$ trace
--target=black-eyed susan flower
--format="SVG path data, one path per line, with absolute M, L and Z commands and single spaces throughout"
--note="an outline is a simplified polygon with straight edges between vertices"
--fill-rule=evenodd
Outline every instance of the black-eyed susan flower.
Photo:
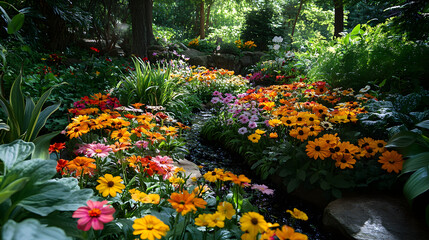
M 353 166 L 356 162 L 356 161 L 352 155 L 346 154 L 338 154 L 336 159 L 335 166 L 340 168 L 342 169 L 349 168 L 353 168 Z
M 402 155 L 400 154 L 396 151 L 392 150 L 393 151 L 385 151 L 379 159 L 378 162 L 382 164 L 382 169 L 384 169 L 388 172 L 391 173 L 393 170 L 395 173 L 399 173 L 402 169 L 404 160 L 403 159 Z
M 104 196 L 102 197 L 106 197 L 109 195 L 113 197 L 115 197 L 117 193 L 122 193 L 122 191 L 125 187 L 125 185 L 121 183 L 123 179 L 119 176 L 115 176 L 114 178 L 111 174 L 105 174 L 104 177 L 101 177 L 96 181 L 100 184 L 96 186 L 96 189 Z
M 268 225 L 263 216 L 258 213 L 254 212 L 248 212 L 244 214 L 243 215 L 240 219 L 241 226 L 241 230 L 246 233 L 246 232 L 251 236 L 253 236 L 253 240 L 255 238 L 258 233 L 262 233 L 266 231 L 268 229 Z
M 292 129 L 289 133 L 289 135 L 302 141 L 302 142 L 308 138 L 309 136 L 310 129 L 307 127 L 297 127 L 299 128 Z
M 231 203 L 227 202 L 220 202 L 218 206 L 217 207 L 217 211 L 222 214 L 228 219 L 232 219 L 232 218 L 236 213 L 236 211 Z
M 319 139 L 315 139 L 315 141 L 308 141 L 308 143 L 306 147 L 306 150 L 307 154 L 310 158 L 317 159 L 319 158 L 323 160 L 331 155 L 331 153 L 329 150 L 329 145 L 324 141 Z

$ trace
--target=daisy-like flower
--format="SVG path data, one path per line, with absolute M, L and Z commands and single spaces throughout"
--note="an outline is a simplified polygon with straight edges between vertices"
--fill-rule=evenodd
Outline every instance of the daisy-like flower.
M 324 121 L 320 123 L 320 126 L 324 128 L 326 130 L 332 130 L 333 128 L 333 124 L 329 122 L 325 121 Z
M 254 131 L 256 132 L 254 133 L 261 135 L 265 133 L 266 132 L 260 129 L 258 129 Z
M 302 142 L 308 138 L 309 136 L 310 129 L 307 127 L 299 127 L 295 129 L 292 129 L 289 133 L 289 135 L 300 140 Z
M 207 216 L 208 226 L 209 227 L 217 227 L 222 228 L 224 227 L 224 223 L 225 217 L 222 213 L 216 212 L 214 214 L 210 214 Z
M 269 187 L 263 184 L 259 185 L 260 184 L 253 184 L 251 187 L 251 189 L 259 190 L 262 193 L 268 195 L 272 195 L 274 194 L 274 190 L 267 188 Z
M 387 143 L 383 140 L 376 140 L 375 143 L 375 148 L 374 150 L 380 153 L 383 153 L 385 150 L 385 146 Z
M 293 211 L 289 210 L 285 211 L 290 214 L 293 218 L 302 220 L 307 221 L 308 219 L 308 217 L 306 213 L 297 209 L 298 208 L 294 208 Z
M 270 132 L 269 137 L 273 139 L 275 138 L 278 138 L 278 134 L 275 132 L 271 133 Z
M 257 127 L 257 123 L 255 122 L 249 121 L 248 127 L 251 129 L 253 129 Z
M 121 177 L 120 176 L 116 176 L 114 177 L 110 174 L 105 174 L 104 177 L 101 177 L 96 181 L 100 184 L 95 188 L 104 196 L 102 197 L 106 197 L 109 195 L 115 198 L 117 193 L 122 193 L 122 191 L 125 187 L 125 185 L 121 183 L 122 181 Z
M 49 153 L 51 153 L 55 151 L 55 152 L 59 153 L 60 151 L 61 150 L 65 148 L 65 143 L 55 143 L 49 146 Z
M 242 186 L 246 184 L 248 184 L 252 181 L 244 175 L 242 174 L 238 176 L 234 174 L 230 174 L 229 177 L 230 177 L 230 181 L 231 181 L 235 184 Z
M 317 159 L 319 158 L 323 160 L 331 155 L 331 154 L 329 150 L 329 145 L 324 141 L 319 139 L 315 139 L 315 141 L 308 141 L 306 148 L 307 155 L 311 158 Z
M 86 152 L 86 156 L 91 157 L 98 157 L 102 158 L 107 157 L 112 150 L 110 147 L 105 145 L 101 143 L 97 143 L 95 144 L 88 144 L 87 147 Z
M 263 216 L 258 213 L 254 212 L 248 212 L 244 214 L 243 215 L 240 219 L 241 226 L 241 230 L 244 232 L 248 232 L 249 234 L 250 235 L 254 237 L 259 233 L 265 232 L 268 228 L 268 225 Z
M 121 128 L 121 129 L 113 131 L 111 134 L 111 138 L 115 140 L 117 140 L 122 143 L 123 142 L 127 142 L 129 139 L 131 134 L 127 131 L 127 128 Z
M 236 212 L 232 204 L 228 202 L 220 202 L 218 206 L 217 207 L 217 211 L 223 215 L 228 219 L 232 219 L 232 218 L 236 213 Z
M 206 226 L 206 228 L 209 224 L 209 215 L 211 214 L 199 214 L 197 218 L 195 218 L 195 225 L 200 226 Z
M 353 166 L 356 162 L 352 155 L 348 154 L 339 154 L 336 156 L 339 156 L 336 160 L 335 166 L 338 167 L 340 167 L 342 169 L 349 168 L 353 168 Z
M 107 201 L 100 201 L 102 202 L 87 200 L 87 206 L 80 207 L 73 213 L 72 218 L 79 218 L 78 223 L 78 228 L 84 231 L 88 231 L 91 227 L 95 230 L 101 230 L 105 227 L 103 224 L 113 221 L 113 214 L 115 211 L 115 209 L 109 205 L 103 206 L 107 204 Z
M 216 167 L 213 171 L 209 171 L 202 176 L 208 181 L 211 182 L 217 182 L 215 181 L 219 180 L 223 179 L 224 171 L 224 170 L 217 168 Z
M 391 150 L 393 151 L 385 151 L 379 159 L 378 162 L 382 164 L 382 169 L 384 169 L 388 172 L 391 173 L 393 170 L 395 173 L 399 173 L 402 169 L 404 160 L 403 159 L 401 153 L 400 155 L 397 151 Z
M 167 234 L 167 232 L 170 230 L 169 226 L 154 216 L 150 215 L 147 215 L 142 218 L 139 218 L 134 220 L 134 224 L 132 226 L 134 230 L 133 233 L 135 235 L 140 235 L 141 240 L 142 239 L 147 239 L 149 240 L 160 239 Z
M 56 171 L 62 175 L 66 174 L 64 170 L 65 166 L 66 167 L 68 163 L 68 161 L 63 159 L 59 159 L 57 162 Z
M 92 173 L 93 170 L 96 169 L 96 165 L 92 163 L 96 161 L 95 160 L 91 158 L 83 157 L 76 157 L 76 158 L 71 161 L 70 160 L 67 164 L 67 167 L 70 172 L 76 171 L 76 176 L 80 176 L 82 174 L 87 174 Z
M 252 134 L 248 136 L 248 139 L 254 143 L 258 143 L 261 137 L 261 135 L 254 133 L 256 134 Z
M 280 229 L 276 229 L 276 237 L 280 239 L 281 240 L 308 240 L 308 237 L 304 234 L 296 232 L 295 231 L 293 228 L 285 225 Z
M 181 193 L 172 193 L 170 197 L 168 200 L 171 204 L 174 209 L 179 213 L 183 215 L 185 215 L 192 210 L 196 213 L 196 207 L 203 208 L 207 205 L 207 202 L 205 201 L 201 198 L 196 198 L 194 193 L 190 193 L 186 190 Z

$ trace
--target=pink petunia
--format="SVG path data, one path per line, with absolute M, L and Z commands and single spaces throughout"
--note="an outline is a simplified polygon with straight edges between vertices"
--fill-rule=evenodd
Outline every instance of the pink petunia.
M 103 205 L 108 204 L 106 200 L 101 202 L 88 200 L 87 205 L 79 208 L 73 213 L 72 218 L 79 218 L 77 222 L 78 224 L 78 228 L 84 231 L 88 231 L 91 227 L 95 230 L 101 230 L 105 227 L 103 224 L 113 221 L 113 216 L 115 209 L 109 205 L 105 206 Z

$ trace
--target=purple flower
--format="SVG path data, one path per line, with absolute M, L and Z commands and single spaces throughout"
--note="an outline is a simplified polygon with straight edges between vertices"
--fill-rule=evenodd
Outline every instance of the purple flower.
M 155 52 L 153 52 L 152 55 L 155 56 L 158 54 Z
M 86 145 L 87 147 L 85 155 L 88 157 L 98 157 L 103 158 L 108 156 L 112 150 L 110 147 L 100 143 L 97 143 L 93 144 L 88 144 Z
M 253 184 L 251 188 L 252 189 L 258 190 L 264 194 L 268 195 L 272 195 L 274 194 L 274 190 L 268 188 L 266 185 L 262 184 L 261 185 L 257 184 Z
M 213 97 L 215 98 L 212 98 L 211 102 L 214 104 L 218 103 L 220 100 L 218 97 Z
M 243 135 L 247 133 L 248 131 L 246 127 L 243 127 L 239 129 L 238 132 L 239 134 Z
M 245 123 L 249 122 L 249 120 L 247 116 L 248 115 L 243 114 L 239 116 L 239 121 L 243 124 L 247 124 Z
M 146 149 L 148 147 L 149 143 L 148 141 L 140 140 L 136 142 L 135 145 L 137 147 L 141 149 L 142 148 Z
M 219 98 L 222 94 L 220 92 L 216 91 L 214 91 L 212 95 L 215 96 L 219 96 Z
M 249 128 L 253 129 L 257 127 L 257 123 L 252 121 L 250 121 L 248 125 Z
M 253 115 L 250 117 L 250 121 L 251 121 L 255 122 L 259 120 L 259 116 L 257 115 Z

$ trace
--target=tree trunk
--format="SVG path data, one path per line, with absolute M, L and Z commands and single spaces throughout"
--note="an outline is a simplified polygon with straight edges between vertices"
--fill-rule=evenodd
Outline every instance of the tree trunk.
M 294 23 L 292 29 L 291 38 L 293 41 L 294 30 L 295 32 L 296 25 L 299 15 L 301 11 L 304 0 L 301 0 L 300 3 L 298 11 L 296 15 Z
M 152 24 L 153 22 L 153 0 L 146 0 L 144 1 L 146 5 L 145 8 L 145 14 L 146 22 L 145 20 L 146 29 L 147 45 L 148 47 L 153 44 L 153 43 L 155 39 L 154 37 Z
M 147 35 L 147 31 L 146 27 L 147 25 L 146 21 L 147 19 L 145 15 L 146 11 L 146 0 L 129 0 L 129 8 L 131 16 L 132 26 L 132 45 L 131 52 L 136 55 L 140 57 L 147 57 L 147 41 L 148 43 Z
M 344 31 L 344 15 L 343 4 L 343 0 L 334 0 L 335 12 L 334 34 L 334 38 L 341 37 L 341 35 L 340 33 Z
M 209 4 L 207 7 L 206 20 L 205 27 L 205 31 L 207 32 L 210 26 L 210 13 L 212 5 L 213 4 Z
M 200 4 L 200 26 L 199 31 L 200 39 L 205 39 L 205 20 L 204 7 L 204 3 L 203 0 Z

